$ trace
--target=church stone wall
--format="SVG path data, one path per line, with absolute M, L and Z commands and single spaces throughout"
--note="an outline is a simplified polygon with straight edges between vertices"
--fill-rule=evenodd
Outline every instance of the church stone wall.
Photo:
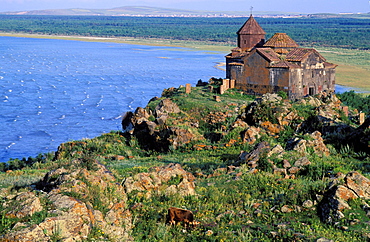
M 245 62 L 244 75 L 242 80 L 240 84 L 238 79 L 238 85 L 242 84 L 241 89 L 246 91 L 247 93 L 255 95 L 267 93 L 273 90 L 270 84 L 269 75 L 270 75 L 268 67 L 269 66 L 269 62 L 261 56 L 255 51 L 243 61 Z
M 302 73 L 303 71 L 304 70 L 296 68 L 298 69 L 292 69 L 290 70 L 289 83 L 289 89 L 288 93 L 289 99 L 293 100 L 302 97 L 304 92 L 303 87 L 303 82 L 302 77 L 303 77 Z
M 272 88 L 273 88 L 273 92 L 277 92 L 282 91 L 288 92 L 289 88 L 289 78 L 290 74 L 289 69 L 285 68 L 270 68 L 270 75 L 269 77 L 270 83 L 269 83 Z

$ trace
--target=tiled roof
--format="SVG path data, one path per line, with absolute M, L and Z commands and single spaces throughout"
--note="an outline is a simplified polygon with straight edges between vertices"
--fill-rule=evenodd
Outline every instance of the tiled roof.
M 249 54 L 245 52 L 241 52 L 239 53 L 230 53 L 225 57 L 228 58 L 241 58 Z
M 265 47 L 280 48 L 294 48 L 298 47 L 298 44 L 285 33 L 275 33 L 264 45 Z
M 320 57 L 324 62 L 325 60 L 325 58 L 324 57 L 320 55 L 321 54 L 314 49 L 302 48 L 295 48 L 286 55 L 286 60 L 295 62 L 299 62 L 301 61 L 309 55 L 309 54 L 314 53 Z
M 274 61 L 277 62 L 275 61 L 280 61 L 280 59 L 278 55 L 270 48 L 256 48 L 256 50 L 259 54 L 263 56 L 270 62 Z
M 293 69 L 302 68 L 298 65 L 294 64 L 287 61 L 281 60 L 282 61 L 270 63 L 269 67 L 274 68 L 288 68 Z
M 257 22 L 251 14 L 249 18 L 246 22 L 245 22 L 243 26 L 238 30 L 237 34 L 260 34 L 265 35 L 266 33 Z
M 234 48 L 230 50 L 232 51 L 236 51 L 241 52 L 243 50 L 241 48 L 237 47 Z
M 244 64 L 236 62 L 233 62 L 228 64 L 231 66 L 243 66 Z
M 327 68 L 335 68 L 339 65 L 336 64 L 325 62 L 324 63 L 324 67 Z

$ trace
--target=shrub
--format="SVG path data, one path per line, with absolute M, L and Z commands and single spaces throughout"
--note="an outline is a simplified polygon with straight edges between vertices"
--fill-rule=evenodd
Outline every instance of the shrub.
M 285 147 L 287 141 L 293 137 L 295 133 L 295 130 L 290 126 L 284 126 L 284 127 L 279 134 L 279 138 L 278 136 L 277 140 L 283 147 Z
M 343 94 L 337 94 L 338 98 L 345 104 L 354 108 L 358 109 L 358 110 L 369 114 L 370 112 L 370 95 L 366 96 L 361 95 L 356 93 L 352 90 L 352 91 L 341 93 Z
M 298 116 L 304 118 L 304 120 L 306 120 L 311 117 L 316 115 L 316 112 L 315 107 L 314 107 L 311 105 L 295 103 L 293 105 L 293 110 L 295 110 L 297 112 Z
M 287 100 L 288 96 L 287 92 L 280 90 L 280 92 L 279 90 L 277 94 L 281 97 L 282 97 L 284 101 L 286 98 Z
M 261 104 L 257 106 L 257 110 L 253 113 L 254 124 L 258 123 L 260 121 L 264 122 L 265 121 L 269 121 L 274 124 L 278 123 L 278 121 L 276 117 L 275 116 L 275 112 L 274 108 L 270 107 L 272 106 L 266 103 L 261 103 Z

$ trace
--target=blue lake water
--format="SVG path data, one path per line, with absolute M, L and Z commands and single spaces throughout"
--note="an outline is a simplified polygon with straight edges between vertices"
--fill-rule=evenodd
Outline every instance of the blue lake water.
M 94 137 L 106 132 L 121 129 L 121 117 L 127 111 L 132 111 L 139 106 L 144 107 L 152 97 L 161 95 L 163 88 L 176 87 L 190 83 L 194 86 L 199 79 L 206 81 L 211 77 L 225 77 L 224 71 L 215 68 L 216 64 L 223 61 L 226 53 L 198 51 L 182 48 L 148 46 L 112 43 L 6 37 L 0 37 L 0 162 L 7 161 L 11 158 L 20 158 L 27 157 L 56 150 L 59 144 L 68 141 Z M 336 86 L 339 92 L 350 90 L 351 88 Z
M 121 129 L 121 117 L 127 111 L 135 110 L 139 106 L 145 107 L 149 99 L 155 96 L 160 96 L 164 88 L 176 87 L 190 83 L 194 86 L 199 79 L 207 80 L 211 77 L 225 77 L 225 72 L 214 67 L 219 62 L 223 62 L 225 53 L 217 52 L 194 51 L 189 49 L 169 47 L 159 47 L 114 43 L 94 42 L 6 37 L 0 37 L 0 161 L 7 161 L 11 158 L 19 158 L 27 157 L 56 150 L 60 143 L 85 138 L 91 138 L 106 132 Z

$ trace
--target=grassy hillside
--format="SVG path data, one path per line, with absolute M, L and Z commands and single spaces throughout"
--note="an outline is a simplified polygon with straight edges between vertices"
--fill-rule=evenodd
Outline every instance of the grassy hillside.
M 114 131 L 95 138 L 61 144 L 56 154 L 48 154 L 26 160 L 12 160 L 0 175 L 1 208 L 0 239 L 29 238 L 40 231 L 39 237 L 54 241 L 68 239 L 77 230 L 86 241 L 119 241 L 123 239 L 138 241 L 319 241 L 349 241 L 365 241 L 370 238 L 369 224 L 370 192 L 365 189 L 362 196 L 358 186 L 357 194 L 345 197 L 332 196 L 332 191 L 347 189 L 353 171 L 362 178 L 361 184 L 369 184 L 370 161 L 368 152 L 369 138 L 369 129 L 358 124 L 358 111 L 350 108 L 349 116 L 344 115 L 340 101 L 334 95 L 324 95 L 295 102 L 291 102 L 275 95 L 268 95 L 256 100 L 232 89 L 221 95 L 209 91 L 211 87 L 193 87 L 188 94 L 183 87 L 164 90 L 162 97 L 153 99 L 146 107 L 127 114 L 122 123 L 128 132 Z M 195 228 L 186 228 L 181 225 L 173 226 L 166 225 L 166 213 L 169 206 L 191 209 L 200 225 Z M 63 222 L 54 222 L 60 226 L 51 233 L 41 230 L 52 226 L 51 221 L 72 221 L 81 227 L 72 230 Z M 26 195 L 39 201 L 40 206 L 32 205 L 21 199 Z M 326 201 L 340 201 L 344 208 L 334 208 Z M 24 212 L 19 206 L 37 208 L 37 212 Z M 82 219 L 67 217 L 67 213 L 78 214 Z M 218 89 L 215 81 L 213 88 Z M 89 226 L 83 231 L 84 224 Z

